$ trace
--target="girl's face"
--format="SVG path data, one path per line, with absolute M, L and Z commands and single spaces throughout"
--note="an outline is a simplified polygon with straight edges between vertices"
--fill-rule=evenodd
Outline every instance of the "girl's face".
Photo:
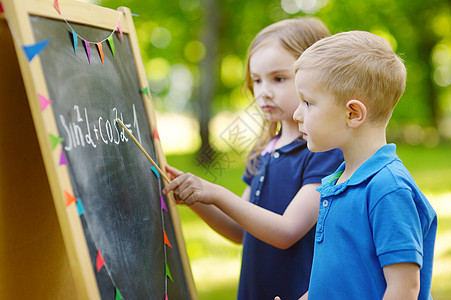
M 265 115 L 269 120 L 274 122 L 283 121 L 293 121 L 293 114 L 299 103 L 296 92 L 294 80 L 295 76 L 292 66 L 296 59 L 292 54 L 277 44 L 273 44 L 275 43 L 262 46 L 251 55 L 249 63 L 250 76 L 253 82 L 253 92 L 255 100 Z

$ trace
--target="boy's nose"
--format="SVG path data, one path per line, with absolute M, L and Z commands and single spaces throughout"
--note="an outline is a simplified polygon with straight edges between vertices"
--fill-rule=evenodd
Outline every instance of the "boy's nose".
M 303 123 L 303 103 L 300 103 L 300 104 L 295 111 L 293 115 L 293 119 L 294 121 L 299 123 Z

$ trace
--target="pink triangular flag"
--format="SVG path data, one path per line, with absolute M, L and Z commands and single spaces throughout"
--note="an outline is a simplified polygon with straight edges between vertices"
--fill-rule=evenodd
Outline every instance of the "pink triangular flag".
M 96 268 L 97 272 L 99 272 L 101 270 L 105 263 L 103 258 L 99 250 L 97 251 Z
M 59 164 L 60 166 L 62 165 L 66 165 L 68 164 L 66 156 L 64 150 L 61 151 L 61 152 Z
M 154 139 L 160 140 L 160 138 L 158 132 L 156 128 L 154 128 L 153 135 Z
M 101 42 L 97 42 L 99 43 L 96 43 L 101 59 L 102 63 L 103 66 L 104 64 L 104 56 L 102 48 L 102 46 Z
M 53 5 L 56 10 L 57 10 L 59 14 L 61 14 L 59 6 L 58 0 L 54 0 L 54 5 Z
M 85 40 L 83 40 L 83 41 L 85 48 L 88 58 L 89 64 L 91 60 L 90 46 L 89 42 L 88 42 Z
M 41 107 L 41 111 L 44 111 L 48 105 L 52 103 L 51 100 L 47 99 L 46 97 L 41 94 L 38 94 L 40 102 Z
M 119 32 L 121 37 L 121 41 L 123 41 L 123 33 L 121 29 L 120 22 L 121 21 L 118 21 L 116 27 L 117 28 Z
M 168 300 L 168 297 L 166 293 L 165 296 L 165 300 Z
M 160 195 L 161 209 L 164 209 L 162 210 L 168 211 L 168 210 L 165 203 L 163 198 L 162 195 Z

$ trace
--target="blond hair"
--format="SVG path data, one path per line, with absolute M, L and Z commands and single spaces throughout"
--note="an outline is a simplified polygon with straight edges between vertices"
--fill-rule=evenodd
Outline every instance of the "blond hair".
M 315 17 L 301 17 L 299 18 L 283 20 L 269 25 L 258 33 L 251 43 L 248 49 L 245 77 L 243 85 L 243 90 L 245 94 L 248 90 L 254 97 L 253 90 L 253 81 L 250 74 L 249 63 L 251 57 L 256 51 L 262 47 L 276 43 L 292 54 L 296 60 L 303 52 L 307 48 L 320 39 L 329 36 L 330 32 L 324 23 Z M 256 173 L 258 157 L 267 144 L 273 137 L 277 135 L 280 130 L 281 126 L 280 122 L 272 122 L 265 120 L 261 134 L 247 158 L 247 168 L 252 174 Z
M 314 77 L 323 90 L 334 96 L 336 104 L 343 104 L 352 99 L 361 100 L 365 105 L 368 112 L 368 120 L 377 124 L 387 124 L 395 106 L 404 92 L 406 83 L 406 69 L 401 58 L 397 56 L 386 40 L 369 32 L 359 31 L 351 31 L 337 34 L 326 38 L 316 43 L 303 53 L 294 65 L 295 71 L 302 70 L 313 70 Z

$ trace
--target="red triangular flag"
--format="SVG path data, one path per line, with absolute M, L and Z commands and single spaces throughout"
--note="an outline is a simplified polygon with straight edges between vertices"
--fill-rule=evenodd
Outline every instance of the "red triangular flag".
M 155 129 L 157 128 L 154 128 L 153 135 L 154 139 L 160 140 L 160 138 L 157 130 Z
M 101 270 L 105 263 L 103 258 L 99 250 L 97 251 L 96 268 L 97 272 L 99 272 Z
M 77 198 L 69 193 L 70 192 L 64 191 L 65 197 L 66 207 L 70 205 L 71 203 L 75 203 L 77 200 Z
M 172 246 L 169 241 L 169 240 L 165 231 L 163 229 L 164 237 L 164 244 L 165 244 L 172 248 Z
M 102 45 L 101 42 L 97 42 L 99 43 L 96 43 L 101 59 L 102 63 L 103 66 L 104 64 L 104 54 L 102 49 Z
M 1 1 L 0 3 L 0 13 L 3 13 L 4 11 Z
M 40 94 L 38 94 L 39 99 L 40 101 L 41 111 L 44 111 L 48 105 L 52 103 L 53 102 L 49 99 L 48 99 L 44 96 Z
M 59 12 L 57 13 L 61 14 L 59 6 L 58 0 L 54 0 L 54 8 Z

